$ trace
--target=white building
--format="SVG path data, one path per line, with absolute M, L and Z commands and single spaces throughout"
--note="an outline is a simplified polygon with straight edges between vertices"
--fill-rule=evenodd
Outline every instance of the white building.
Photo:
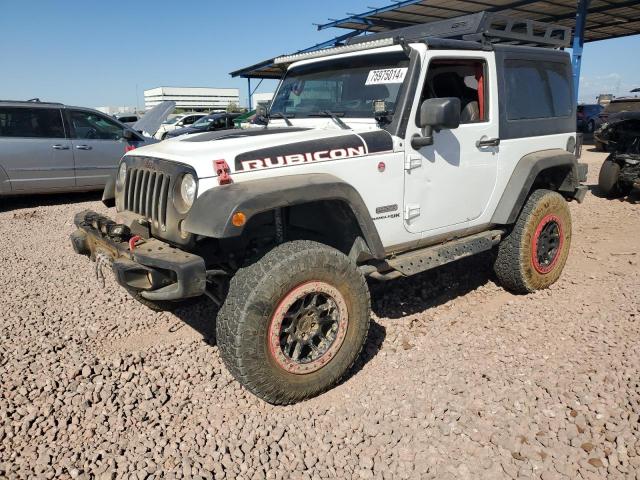
M 265 105 L 269 104 L 272 100 L 274 95 L 273 91 L 272 93 L 254 93 L 252 97 L 252 109 L 256 109 L 260 103 Z
M 164 101 L 172 100 L 176 102 L 176 109 L 201 111 L 224 110 L 231 104 L 238 106 L 240 101 L 238 89 L 232 88 L 183 87 L 159 87 L 144 91 L 145 107 L 147 110 L 152 108 Z
M 96 107 L 96 110 L 100 111 L 108 115 L 131 114 L 136 113 L 136 107 L 120 106 L 102 106 L 100 107 Z

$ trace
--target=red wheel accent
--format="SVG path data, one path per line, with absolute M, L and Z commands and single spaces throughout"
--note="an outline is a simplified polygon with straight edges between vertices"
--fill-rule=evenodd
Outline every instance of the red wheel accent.
M 548 214 L 540 222 L 535 231 L 531 248 L 531 259 L 535 270 L 541 274 L 547 274 L 553 270 L 560 258 L 564 242 L 564 234 L 562 222 L 558 216 L 552 214 Z M 540 261 L 540 246 L 541 235 L 544 230 L 550 226 L 553 227 L 553 223 L 557 228 L 558 244 L 552 258 L 545 262 Z
M 343 296 L 336 288 L 327 283 L 319 281 L 311 281 L 298 286 L 285 295 L 276 308 L 270 320 L 268 331 L 268 345 L 271 356 L 278 366 L 289 373 L 296 374 L 307 374 L 318 370 L 328 363 L 336 354 L 340 348 L 346 335 L 348 324 L 348 310 Z

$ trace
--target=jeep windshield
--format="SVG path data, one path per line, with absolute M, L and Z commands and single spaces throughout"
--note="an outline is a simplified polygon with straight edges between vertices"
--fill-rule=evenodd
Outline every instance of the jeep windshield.
M 289 118 L 305 118 L 321 116 L 329 116 L 328 112 L 340 117 L 355 118 L 374 118 L 374 102 L 384 100 L 386 112 L 390 115 L 394 113 L 399 95 L 407 75 L 409 60 L 402 51 L 380 54 L 373 54 L 329 60 L 295 67 L 289 70 L 283 80 L 271 107 L 271 116 L 285 116 Z

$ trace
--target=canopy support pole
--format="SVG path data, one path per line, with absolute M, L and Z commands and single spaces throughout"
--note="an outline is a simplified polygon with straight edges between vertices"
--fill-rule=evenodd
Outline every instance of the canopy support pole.
M 574 95 L 577 103 L 578 98 L 578 93 L 580 82 L 580 77 L 581 65 L 584 43 L 584 36 L 588 7 L 591 0 L 579 0 L 576 16 L 576 21 L 572 49 L 573 85 L 574 83 Z

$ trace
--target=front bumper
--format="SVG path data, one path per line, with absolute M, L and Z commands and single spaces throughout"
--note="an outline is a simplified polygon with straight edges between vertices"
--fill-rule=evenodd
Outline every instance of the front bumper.
M 91 211 L 82 211 L 75 216 L 74 223 L 78 228 L 71 236 L 71 243 L 76 253 L 88 256 L 95 261 L 98 254 L 109 258 L 117 282 L 128 290 L 137 293 L 145 299 L 153 301 L 176 301 L 204 295 L 206 286 L 206 270 L 204 260 L 200 257 L 176 248 L 164 242 L 153 238 L 142 240 L 143 243 L 131 249 L 129 243 L 133 235 L 126 226 L 117 224 L 108 218 Z

